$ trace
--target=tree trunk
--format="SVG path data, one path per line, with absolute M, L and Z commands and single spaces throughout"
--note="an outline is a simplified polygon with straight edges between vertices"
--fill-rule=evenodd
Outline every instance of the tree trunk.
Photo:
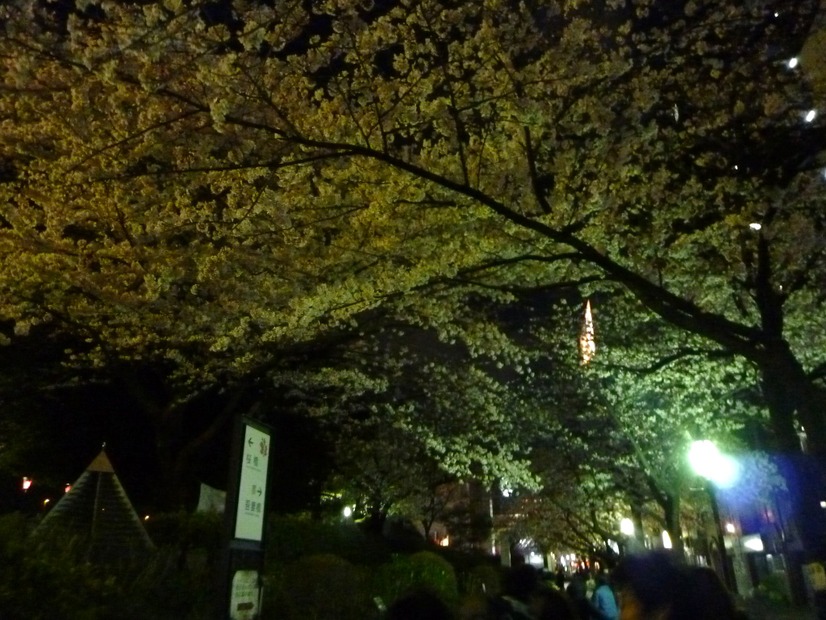
M 661 503 L 664 512 L 665 524 L 665 530 L 668 534 L 671 540 L 672 548 L 678 557 L 682 557 L 684 549 L 680 521 L 680 514 L 681 506 L 679 494 L 665 494 Z
M 380 507 L 375 506 L 370 508 L 367 516 L 364 521 L 364 526 L 367 532 L 377 535 L 381 535 L 383 533 L 388 514 L 387 510 Z
M 631 507 L 632 520 L 634 524 L 634 534 L 632 538 L 633 542 L 629 541 L 629 552 L 640 552 L 645 550 L 643 515 L 642 507 L 639 503 L 634 502 Z
M 826 392 L 814 384 L 784 342 L 769 351 L 760 365 L 763 393 L 768 405 L 774 440 L 773 451 L 779 468 L 788 488 L 792 511 L 792 532 L 787 532 L 790 578 L 793 585 L 802 582 L 802 564 L 817 561 L 826 562 L 826 512 L 820 504 L 826 499 L 826 422 L 823 417 L 826 410 Z M 815 603 L 819 618 L 826 618 L 826 600 L 821 600 L 822 595 L 817 595 Z M 795 428 L 796 420 L 805 434 L 799 436 Z M 797 587 L 792 589 L 800 595 L 804 589 Z M 792 552 L 797 546 L 803 552 Z
M 799 453 L 801 449 L 800 440 L 795 429 L 796 416 L 806 435 L 806 452 L 822 458 L 826 455 L 826 391 L 816 386 L 806 374 L 800 363 L 791 351 L 787 343 L 783 341 L 767 349 L 765 354 L 758 361 L 762 382 L 763 394 L 768 406 L 775 444 L 772 448 L 785 453 Z

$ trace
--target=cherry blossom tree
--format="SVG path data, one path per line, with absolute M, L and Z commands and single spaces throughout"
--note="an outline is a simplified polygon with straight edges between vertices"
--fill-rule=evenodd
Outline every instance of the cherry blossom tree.
M 758 372 L 777 450 L 798 454 L 798 424 L 805 428 L 811 454 L 826 455 L 823 304 L 824 272 L 822 124 L 804 78 L 785 61 L 802 46 L 818 9 L 818 2 L 722 4 L 704 0 L 667 3 L 488 2 L 457 4 L 435 0 L 372 4 L 343 0 L 314 3 L 149 3 L 142 6 L 83 2 L 61 11 L 42 3 L 19 0 L 3 8 L 1 119 L 2 139 L 0 318 L 13 320 L 17 335 L 40 323 L 57 321 L 85 332 L 91 349 L 84 358 L 103 365 L 110 357 L 169 360 L 182 380 L 208 382 L 266 367 L 280 352 L 358 324 L 363 314 L 380 307 L 466 343 L 470 351 L 511 356 L 505 335 L 466 312 L 480 299 L 508 302 L 521 291 L 576 282 L 586 292 L 621 286 L 647 312 L 750 364 Z M 807 495 L 800 513 L 819 514 Z

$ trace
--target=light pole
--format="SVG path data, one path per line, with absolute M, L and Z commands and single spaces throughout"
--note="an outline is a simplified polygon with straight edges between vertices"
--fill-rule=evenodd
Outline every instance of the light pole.
M 738 475 L 738 466 L 735 460 L 729 456 L 722 454 L 714 443 L 708 440 L 693 441 L 689 451 L 689 461 L 693 470 L 705 480 L 705 489 L 709 497 L 715 528 L 716 540 L 719 551 L 723 580 L 730 591 L 735 592 L 736 588 L 729 563 L 725 545 L 725 537 L 719 511 L 719 505 L 717 499 L 717 489 L 733 485 Z

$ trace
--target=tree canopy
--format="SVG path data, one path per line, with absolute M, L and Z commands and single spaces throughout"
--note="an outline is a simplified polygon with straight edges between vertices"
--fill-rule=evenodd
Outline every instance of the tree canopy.
M 0 315 L 19 337 L 43 323 L 65 325 L 86 340 L 69 352 L 76 363 L 106 365 L 112 359 L 167 364 L 185 395 L 213 384 L 256 375 L 287 390 L 393 397 L 387 377 L 405 378 L 403 348 L 382 364 L 366 362 L 389 341 L 380 328 L 420 328 L 462 348 L 463 373 L 437 363 L 418 385 L 429 390 L 436 417 L 415 421 L 433 451 L 447 444 L 439 416 L 456 413 L 455 433 L 516 423 L 520 395 L 503 393 L 508 377 L 495 366 L 530 370 L 529 355 L 496 314 L 550 288 L 634 297 L 627 319 L 643 330 L 653 328 L 652 316 L 692 336 L 659 341 L 658 353 L 680 357 L 711 349 L 739 357 L 757 370 L 779 449 L 798 451 L 797 421 L 805 427 L 814 453 L 826 453 L 824 366 L 824 230 L 823 125 L 803 75 L 784 62 L 801 48 L 818 6 L 811 0 L 790 6 L 764 1 L 726 5 L 708 0 L 581 3 L 496 0 L 468 3 L 435 0 L 292 2 L 76 2 L 70 6 L 18 0 L 2 6 L 0 106 Z M 421 413 L 395 404 L 383 409 L 400 427 Z M 448 399 L 450 386 L 472 386 L 461 403 Z M 455 441 L 456 455 L 478 455 Z

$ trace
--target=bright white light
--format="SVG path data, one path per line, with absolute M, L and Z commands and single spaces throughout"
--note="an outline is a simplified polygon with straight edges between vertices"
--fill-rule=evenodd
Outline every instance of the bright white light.
M 629 518 L 622 518 L 620 524 L 620 532 L 624 535 L 629 537 L 633 537 L 635 532 L 635 526 L 633 521 Z
M 688 457 L 692 469 L 701 476 L 705 478 L 710 478 L 714 473 L 714 469 L 716 462 L 720 456 L 720 452 L 714 443 L 709 440 L 700 440 L 692 443 L 690 448 Z
M 748 550 L 757 552 L 761 552 L 765 549 L 761 537 L 758 535 L 751 535 L 743 537 L 743 546 Z
M 727 533 L 731 534 L 735 534 L 736 529 L 734 524 L 728 521 L 725 525 L 725 529 Z
M 753 222 L 749 224 L 749 228 L 754 231 L 760 231 L 762 227 L 761 223 L 757 222 Z
M 787 64 L 788 68 L 793 69 L 798 65 L 798 58 L 796 57 L 791 57 L 787 62 Z
M 663 548 L 666 549 L 672 549 L 673 546 L 670 537 L 669 533 L 663 529 L 662 534 L 662 540 Z
M 509 497 L 513 494 L 513 490 L 509 488 L 506 487 L 502 489 L 502 496 L 507 498 Z
M 779 17 L 779 12 L 774 12 L 774 16 L 775 18 Z
M 739 466 L 736 460 L 729 456 L 725 455 L 721 455 L 717 465 L 717 470 L 710 479 L 716 486 L 724 489 L 732 487 L 736 483 L 739 476 Z
M 22 489 L 23 491 L 27 491 L 31 486 L 33 482 L 32 478 L 27 477 L 23 477 L 22 482 Z
M 708 440 L 692 442 L 689 453 L 689 461 L 692 468 L 697 474 L 707 479 L 720 488 L 728 488 L 734 485 L 739 475 L 739 466 L 733 458 L 722 454 L 714 443 Z
M 345 506 L 342 511 L 343 517 L 347 518 L 351 517 L 353 513 L 352 507 L 348 506 Z
M 810 109 L 806 114 L 804 118 L 805 122 L 811 122 L 815 119 L 817 115 L 817 111 L 814 109 Z
M 820 503 L 820 507 L 826 509 L 826 500 L 821 500 Z

